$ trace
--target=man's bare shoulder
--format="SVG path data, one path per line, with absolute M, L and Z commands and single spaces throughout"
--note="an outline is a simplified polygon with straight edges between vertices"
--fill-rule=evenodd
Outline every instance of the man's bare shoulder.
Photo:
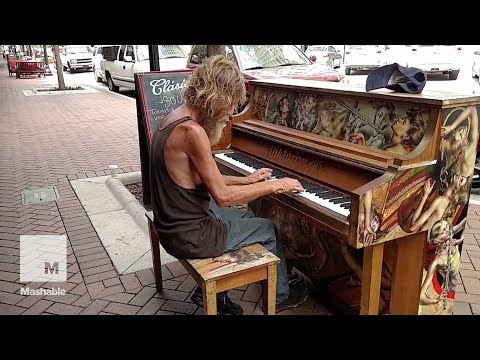
M 198 139 L 200 137 L 207 137 L 207 136 L 204 129 L 195 121 L 192 119 L 190 119 L 180 124 L 179 127 L 184 133 L 185 131 L 185 136 Z
M 190 119 L 181 123 L 176 126 L 172 133 L 170 144 L 180 148 L 188 152 L 196 152 L 202 150 L 202 152 L 206 145 L 209 149 L 209 142 L 208 137 L 205 131 L 196 121 Z

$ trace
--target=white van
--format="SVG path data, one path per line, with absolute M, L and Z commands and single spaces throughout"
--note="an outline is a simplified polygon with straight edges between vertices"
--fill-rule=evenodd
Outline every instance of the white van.
M 386 46 L 380 45 L 346 45 L 346 49 L 344 58 L 345 74 L 350 75 L 352 70 L 372 70 L 387 64 Z
M 448 74 L 450 80 L 456 80 L 459 74 L 460 68 L 460 62 L 462 54 L 462 48 L 457 45 L 409 45 L 410 53 L 407 57 L 407 66 L 419 68 L 428 74 L 439 73 Z
M 106 80 L 109 90 L 118 92 L 120 86 L 135 90 L 134 75 L 136 73 L 150 71 L 150 66 L 148 45 L 119 45 L 116 57 L 112 60 L 104 60 L 102 64 L 105 74 Z M 183 45 L 158 45 L 160 71 L 180 70 L 186 68 L 188 53 L 187 54 Z
M 112 54 L 114 47 L 114 45 L 95 45 L 93 53 L 93 71 L 94 77 L 97 82 L 106 82 L 104 67 L 102 63 L 105 58 L 109 58 L 107 54 Z

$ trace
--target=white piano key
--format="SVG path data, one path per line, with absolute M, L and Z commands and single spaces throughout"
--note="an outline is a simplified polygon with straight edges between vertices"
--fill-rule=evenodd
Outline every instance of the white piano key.
M 216 157 L 225 161 L 233 165 L 246 171 L 250 173 L 253 173 L 256 169 L 252 167 L 238 161 L 229 157 L 227 157 L 225 153 L 220 153 L 222 154 L 215 154 L 215 158 Z
M 342 207 L 338 204 L 335 204 L 331 202 L 326 199 L 321 198 L 319 195 L 306 191 L 305 191 L 297 195 L 299 195 L 319 205 L 327 208 L 342 215 L 347 216 L 348 216 L 350 212 L 349 210 Z

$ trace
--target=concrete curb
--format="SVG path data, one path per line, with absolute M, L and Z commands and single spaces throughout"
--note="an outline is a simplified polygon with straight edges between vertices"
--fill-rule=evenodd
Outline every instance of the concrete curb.
M 118 174 L 118 180 L 124 185 L 132 184 L 137 183 L 142 181 L 141 175 L 141 171 L 136 171 L 138 172 L 132 172 L 128 173 Z
M 130 215 L 134 220 L 137 225 L 141 228 L 144 233 L 148 236 L 148 223 L 145 215 L 147 211 L 139 202 L 135 197 L 125 186 L 126 185 L 134 183 L 141 182 L 141 172 L 134 172 L 136 173 L 119 174 L 117 178 L 109 178 L 105 183 L 107 187 L 115 198 Z

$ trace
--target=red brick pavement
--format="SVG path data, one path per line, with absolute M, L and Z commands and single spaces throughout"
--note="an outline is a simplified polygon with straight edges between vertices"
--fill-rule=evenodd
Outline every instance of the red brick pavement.
M 152 269 L 119 276 L 112 264 L 87 215 L 69 183 L 73 179 L 106 175 L 109 164 L 118 164 L 121 172 L 140 171 L 135 102 L 107 92 L 77 95 L 25 96 L 21 90 L 41 87 L 45 80 L 35 78 L 18 80 L 8 76 L 5 61 L 0 60 L 0 218 L 0 314 L 200 314 L 204 312 L 189 300 L 195 284 L 178 263 L 164 265 L 162 269 L 165 289 L 161 294 L 155 291 Z M 66 234 L 68 238 L 68 277 L 65 283 L 29 283 L 28 288 L 60 287 L 66 290 L 67 295 L 20 295 L 20 289 L 26 285 L 19 282 L 19 235 L 46 234 Z M 470 210 L 461 267 L 462 284 L 458 287 L 455 314 L 480 314 L 480 207 L 472 206 Z M 260 286 L 254 285 L 230 291 L 230 296 L 243 305 L 246 314 L 259 314 Z M 21 191 L 52 185 L 57 187 L 60 197 L 57 201 L 31 205 L 21 205 Z M 328 314 L 327 309 L 310 299 L 299 308 L 285 313 L 290 314 Z

